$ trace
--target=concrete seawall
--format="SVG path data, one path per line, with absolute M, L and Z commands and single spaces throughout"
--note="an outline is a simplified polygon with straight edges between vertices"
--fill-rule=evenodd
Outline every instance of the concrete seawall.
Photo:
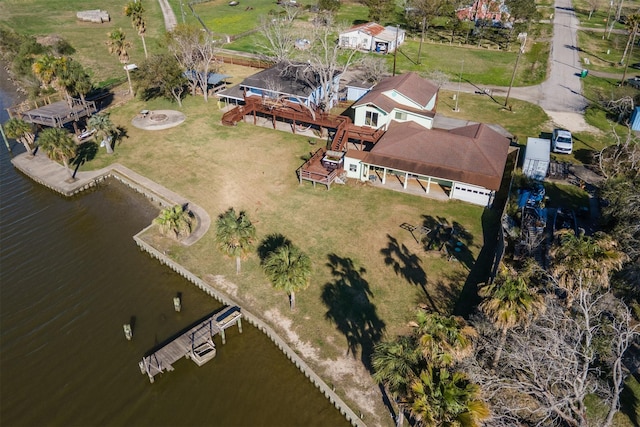
M 243 308 L 242 310 L 243 316 L 246 320 L 261 331 L 274 342 L 274 343 L 288 358 L 325 396 L 341 413 L 353 426 L 364 427 L 364 423 L 356 414 L 306 363 L 271 327 L 256 316 L 250 312 Z M 216 289 L 185 268 L 168 257 L 147 243 L 140 237 L 149 227 L 135 235 L 134 239 L 140 248 L 189 281 L 206 293 L 224 305 L 239 306 L 232 298 Z
M 108 178 L 117 179 L 162 207 L 186 204 L 197 219 L 197 226 L 191 235 L 180 243 L 187 245 L 193 244 L 207 232 L 211 224 L 210 216 L 203 208 L 147 178 L 117 163 L 96 171 L 78 173 L 75 179 L 71 179 L 64 167 L 42 155 L 32 156 L 21 154 L 12 159 L 13 166 L 36 182 L 62 195 L 70 197 L 96 187 Z M 270 338 L 274 343 L 301 372 L 311 381 L 353 426 L 366 427 L 365 423 L 304 361 L 269 325 L 253 314 L 242 308 L 244 318 Z M 149 225 L 133 237 L 137 245 L 151 256 L 173 270 L 206 293 L 224 305 L 239 306 L 232 298 L 212 286 L 143 240 L 141 236 L 153 226 Z

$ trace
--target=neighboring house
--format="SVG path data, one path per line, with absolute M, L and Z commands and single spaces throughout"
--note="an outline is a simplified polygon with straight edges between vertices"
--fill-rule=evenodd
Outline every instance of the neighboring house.
M 397 46 L 400 46 L 405 41 L 405 30 L 391 26 L 384 27 L 376 23 L 370 22 L 368 23 L 360 24 L 352 27 L 339 35 L 339 43 L 341 47 L 349 48 L 372 52 L 387 53 L 394 52 Z
M 507 20 L 510 16 L 507 8 L 504 4 L 504 0 L 476 0 L 471 4 L 456 10 L 456 16 L 461 20 L 476 21 L 481 20 L 486 21 L 501 22 Z
M 233 87 L 219 93 L 219 97 L 227 101 L 236 101 L 253 96 L 261 97 L 266 100 L 285 100 L 305 105 L 311 108 L 316 108 L 322 104 L 325 92 L 330 92 L 329 109 L 338 103 L 338 90 L 341 73 L 335 72 L 332 82 L 323 87 L 318 75 L 312 71 L 306 64 L 295 64 L 287 65 L 280 63 L 246 78 L 237 87 Z M 242 93 L 242 99 L 239 98 Z
M 372 90 L 375 84 L 368 82 L 364 82 L 360 79 L 355 79 L 345 84 L 344 93 L 344 99 L 340 100 L 353 101 L 357 101 L 365 95 Z
M 355 125 L 386 129 L 391 121 L 397 121 L 402 122 L 413 121 L 426 128 L 432 128 L 435 113 L 438 91 L 438 86 L 412 72 L 405 74 L 385 78 L 357 101 L 352 107 L 354 111 L 354 117 L 353 121 Z
M 427 195 L 437 186 L 451 199 L 456 199 L 484 206 L 490 206 L 501 184 L 511 140 L 485 124 L 474 124 L 452 129 L 428 129 L 415 122 L 395 122 L 390 124 L 388 130 L 369 152 L 348 149 L 344 159 L 344 167 L 348 177 L 366 181 L 375 181 L 379 179 L 384 186 L 391 177 L 394 182 L 400 180 L 405 191 L 410 184 L 418 184 Z
M 208 89 L 210 93 L 215 93 L 220 91 L 226 88 L 227 84 L 226 79 L 232 77 L 227 75 L 217 73 L 209 72 L 207 76 L 207 81 Z M 187 79 L 193 82 L 198 81 L 198 76 L 204 74 L 193 70 L 186 70 L 183 74 Z

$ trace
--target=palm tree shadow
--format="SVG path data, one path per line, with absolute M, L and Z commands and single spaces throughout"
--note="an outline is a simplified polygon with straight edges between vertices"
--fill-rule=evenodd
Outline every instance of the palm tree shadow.
M 371 361 L 374 347 L 381 339 L 385 328 L 385 323 L 378 317 L 375 306 L 370 300 L 373 296 L 368 283 L 363 276 L 366 272 L 365 268 L 355 266 L 351 258 L 343 258 L 335 254 L 329 254 L 327 266 L 330 270 L 334 281 L 324 284 L 321 299 L 328 309 L 324 317 L 334 323 L 339 331 L 344 334 L 347 340 L 347 354 L 351 353 L 355 359 L 358 350 L 360 350 L 362 363 L 369 371 L 373 372 Z
M 263 264 L 268 255 L 272 252 L 283 246 L 291 245 L 292 243 L 288 238 L 283 235 L 279 233 L 274 233 L 265 237 L 258 247 L 257 249 L 257 253 L 260 259 L 260 263 Z
M 112 147 L 115 151 L 116 146 L 121 144 L 124 139 L 128 139 L 129 137 L 127 130 L 127 129 L 121 126 L 117 126 L 113 134 L 113 141 L 111 141 Z
M 426 271 L 421 267 L 422 260 L 416 254 L 411 252 L 404 244 L 400 244 L 396 238 L 387 234 L 388 242 L 387 246 L 380 251 L 384 257 L 385 265 L 392 267 L 396 275 L 400 276 L 406 280 L 411 284 L 420 287 L 435 312 L 439 312 L 438 308 L 429 293 L 426 287 L 428 281 Z
M 79 167 L 85 163 L 94 159 L 98 151 L 98 144 L 92 141 L 86 141 L 78 146 L 75 158 L 71 162 L 72 165 L 76 165 L 72 176 L 74 177 L 79 169 Z

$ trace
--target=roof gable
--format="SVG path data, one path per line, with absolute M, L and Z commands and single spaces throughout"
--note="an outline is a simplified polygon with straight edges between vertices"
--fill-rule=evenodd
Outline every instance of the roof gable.
M 424 109 L 438 92 L 438 87 L 430 81 L 423 78 L 413 72 L 409 73 L 385 78 L 355 104 L 354 107 L 371 103 L 376 105 L 388 112 L 401 103 L 394 100 L 393 92 L 409 100 Z

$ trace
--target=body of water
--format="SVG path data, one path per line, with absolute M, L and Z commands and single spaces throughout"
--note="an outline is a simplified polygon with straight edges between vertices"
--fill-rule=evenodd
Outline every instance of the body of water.
M 153 385 L 137 366 L 146 351 L 189 324 L 220 307 L 217 302 L 137 248 L 131 236 L 151 222 L 158 212 L 145 198 L 112 179 L 97 189 L 73 198 L 64 198 L 29 180 L 12 167 L 8 150 L 2 145 L 0 149 L 0 424 L 4 426 L 308 426 L 347 426 L 346 420 L 265 336 L 245 322 L 242 335 L 235 326 L 228 330 L 226 346 L 216 337 L 217 357 L 200 368 L 185 358 L 174 365 L 175 371 L 157 376 Z M 3 70 L 0 74 L 1 124 L 7 120 L 5 108 L 14 102 L 15 96 Z M 183 310 L 179 313 L 174 312 L 172 298 L 182 294 Z M 133 341 L 125 340 L 122 325 L 132 322 Z M 22 146 L 15 144 L 13 152 L 23 152 Z

